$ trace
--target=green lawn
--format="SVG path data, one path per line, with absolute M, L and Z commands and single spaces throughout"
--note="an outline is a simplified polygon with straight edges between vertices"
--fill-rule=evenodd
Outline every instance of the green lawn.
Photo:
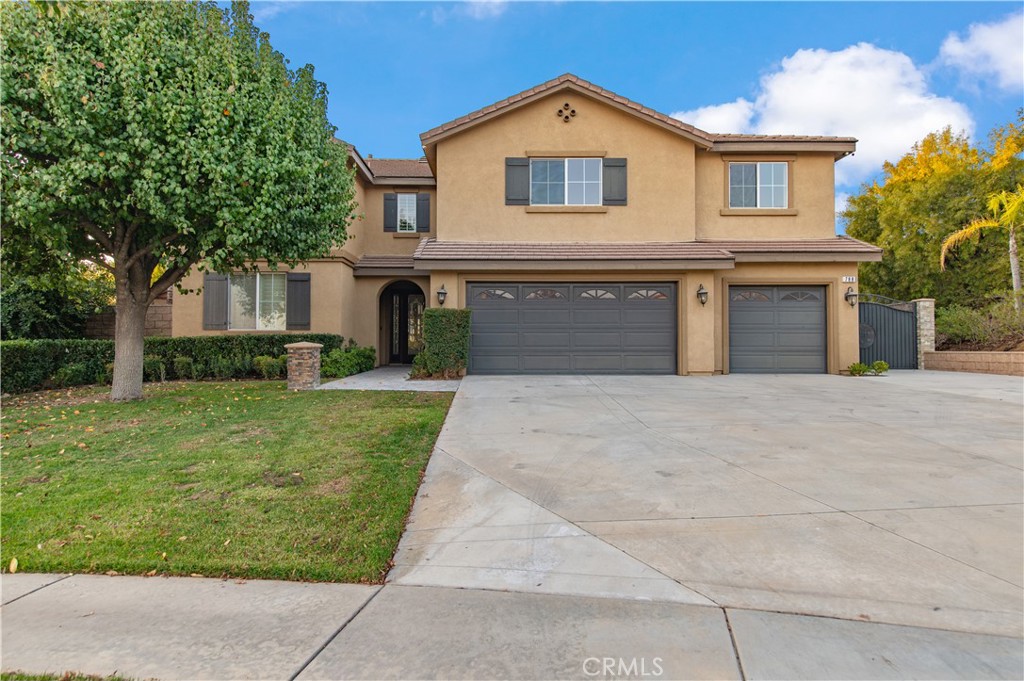
M 4 400 L 1 425 L 3 434 L 0 500 L 0 562 L 5 573 L 16 558 L 19 571 L 191 575 L 378 583 L 386 574 L 427 460 L 453 396 L 439 393 L 331 391 L 289 392 L 281 382 L 230 382 L 226 383 L 176 383 L 148 386 L 145 401 L 117 404 L 106 401 L 106 389 L 88 388 L 35 394 Z

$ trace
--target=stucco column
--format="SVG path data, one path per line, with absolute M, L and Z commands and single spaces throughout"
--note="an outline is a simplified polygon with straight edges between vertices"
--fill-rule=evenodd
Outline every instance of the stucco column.
M 718 298 L 722 289 L 716 286 L 716 279 L 711 272 L 700 271 L 688 274 L 682 283 L 679 292 L 683 317 L 680 329 L 683 341 L 683 352 L 686 358 L 685 371 L 688 375 L 713 375 L 715 367 L 715 310 L 720 308 L 722 302 Z M 707 303 L 702 305 L 697 293 L 701 285 L 707 292 Z
M 321 356 L 322 344 L 306 342 L 299 342 L 285 345 L 288 354 L 287 365 L 288 390 L 311 390 L 317 388 L 320 384 Z
M 911 301 L 916 305 L 917 341 L 917 369 L 925 369 L 924 353 L 934 351 L 936 335 L 935 326 L 935 300 L 930 298 L 924 298 Z

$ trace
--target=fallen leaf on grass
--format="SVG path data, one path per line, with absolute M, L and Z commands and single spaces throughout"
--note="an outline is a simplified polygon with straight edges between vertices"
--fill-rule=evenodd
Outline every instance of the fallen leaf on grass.
M 18 568 L 18 561 L 16 557 L 11 559 L 9 566 L 9 572 L 12 574 L 16 573 Z
M 229 539 L 228 539 L 224 542 L 224 546 L 228 546 L 231 540 Z

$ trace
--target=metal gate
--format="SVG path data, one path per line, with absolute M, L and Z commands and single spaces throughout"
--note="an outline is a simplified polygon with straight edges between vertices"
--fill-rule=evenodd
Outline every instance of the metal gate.
M 917 348 L 917 322 L 916 305 L 911 302 L 901 301 L 874 294 L 860 294 L 859 300 L 860 344 L 860 362 L 869 365 L 876 360 L 882 360 L 888 363 L 891 369 L 918 369 Z

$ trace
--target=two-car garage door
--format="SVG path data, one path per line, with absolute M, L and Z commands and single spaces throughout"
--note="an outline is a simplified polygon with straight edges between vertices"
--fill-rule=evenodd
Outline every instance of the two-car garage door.
M 678 310 L 676 285 L 668 283 L 469 283 L 467 306 L 473 309 L 469 372 L 484 374 L 544 373 L 675 373 L 677 366 Z M 825 287 L 819 286 L 731 286 L 728 290 L 728 343 L 729 371 L 733 373 L 821 373 L 827 371 L 826 344 Z
M 670 283 L 482 283 L 468 285 L 467 306 L 473 310 L 469 372 L 485 374 L 520 373 L 676 373 L 677 307 L 675 285 Z

